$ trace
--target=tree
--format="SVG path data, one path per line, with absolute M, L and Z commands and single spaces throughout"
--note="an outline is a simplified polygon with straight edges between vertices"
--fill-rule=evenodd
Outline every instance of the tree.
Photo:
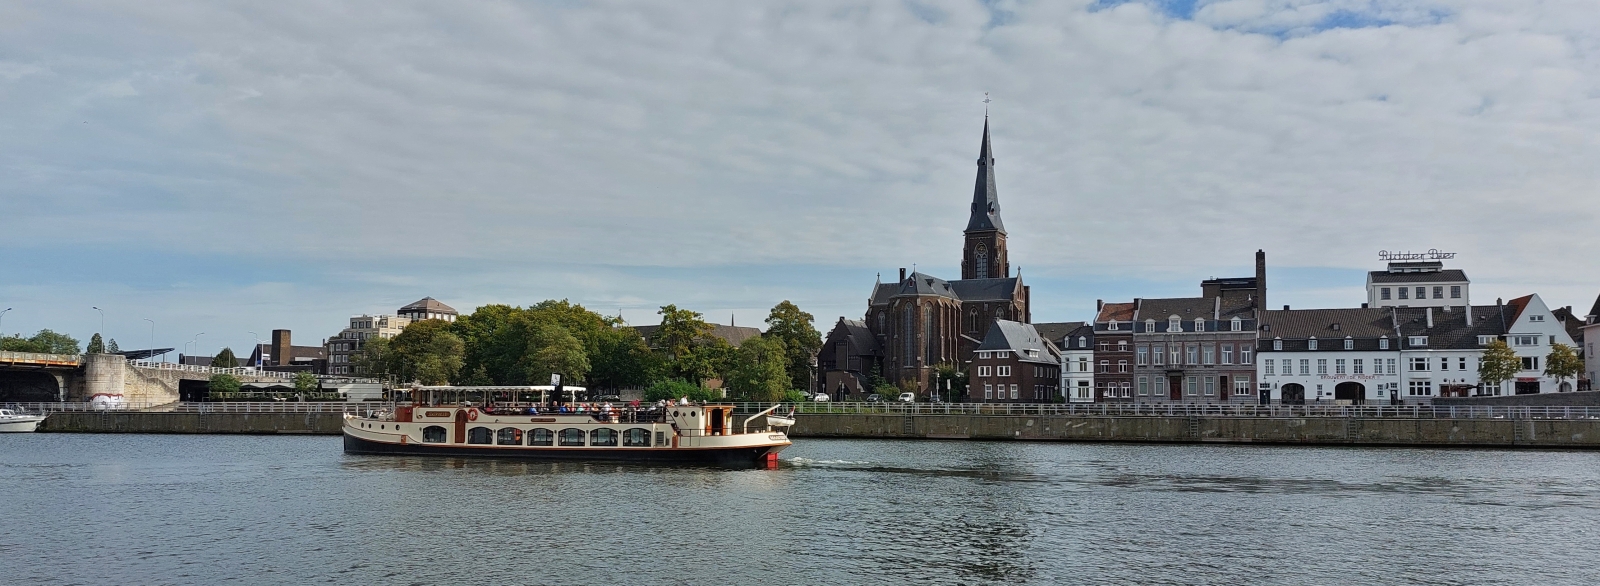
M 703 320 L 701 313 L 679 309 L 674 304 L 660 307 L 661 323 L 652 335 L 651 344 L 661 352 L 667 376 L 698 384 L 715 376 L 721 371 L 730 347 L 725 341 L 712 335 L 713 327 Z
M 1479 364 L 1479 379 L 1486 387 L 1499 388 L 1503 382 L 1513 379 L 1521 369 L 1522 365 L 1521 360 L 1509 346 L 1502 340 L 1496 339 L 1486 348 Z
M 115 339 L 109 339 L 106 345 L 106 353 L 119 353 L 120 349 Z
M 589 374 L 590 364 L 582 343 L 565 328 L 554 323 L 544 323 L 533 329 L 532 336 L 528 339 L 525 352 L 519 364 L 525 373 L 524 378 L 533 382 L 548 381 L 552 374 L 563 374 L 563 380 L 582 381 Z
M 479 364 L 466 378 L 462 384 L 466 386 L 487 386 L 494 385 L 494 381 L 489 376 L 485 367 Z
M 293 385 L 297 393 L 308 394 L 320 391 L 320 381 L 315 375 L 309 372 L 297 372 L 293 380 Z
M 241 382 L 236 377 L 226 374 L 215 374 L 208 380 L 208 390 L 212 393 L 237 393 L 241 388 Z
M 58 333 L 48 329 L 43 329 L 31 337 L 25 339 L 15 335 L 0 340 L 0 351 L 60 354 L 75 355 L 81 352 L 78 340 L 67 335 Z
M 446 384 L 457 376 L 462 367 L 465 347 L 462 339 L 450 331 L 451 323 L 440 320 L 423 320 L 409 325 L 390 341 L 390 351 L 386 357 L 388 371 L 403 381 L 433 385 Z
M 86 350 L 86 354 L 100 354 L 105 353 L 104 345 L 100 333 L 94 333 Z
M 230 347 L 224 347 L 212 360 L 211 365 L 215 368 L 238 368 L 239 362 Z
M 1573 347 L 1559 343 L 1552 343 L 1550 352 L 1545 359 L 1544 375 L 1557 379 L 1558 383 L 1562 383 L 1569 378 L 1574 378 L 1583 371 L 1584 363 L 1577 355 Z
M 645 391 L 643 397 L 645 401 L 653 402 L 663 400 L 674 401 L 687 397 L 690 401 L 705 402 L 717 400 L 716 392 L 692 383 L 679 379 L 658 381 Z
M 601 389 L 614 389 L 647 387 L 659 379 L 662 366 L 660 358 L 649 350 L 649 346 L 636 329 L 618 325 L 600 336 L 597 352 L 591 356 L 591 370 L 589 376 L 591 386 Z
M 782 340 L 760 336 L 747 340 L 732 352 L 724 379 L 727 388 L 751 401 L 769 402 L 779 400 L 790 383 L 790 376 L 786 369 L 788 360 Z
M 941 363 L 935 367 L 936 376 L 935 383 L 938 387 L 936 391 L 943 400 L 953 402 L 967 395 L 969 373 L 954 363 Z
M 360 350 L 350 358 L 356 373 L 365 376 L 382 379 L 386 377 L 389 373 L 390 340 L 386 338 L 372 338 L 365 341 Z
M 822 345 L 821 334 L 815 328 L 813 315 L 802 311 L 790 301 L 785 300 L 772 308 L 766 320 L 769 329 L 762 336 L 780 340 L 784 345 L 786 357 L 786 371 L 790 380 L 788 388 L 803 389 L 810 389 L 813 370 L 811 362 Z

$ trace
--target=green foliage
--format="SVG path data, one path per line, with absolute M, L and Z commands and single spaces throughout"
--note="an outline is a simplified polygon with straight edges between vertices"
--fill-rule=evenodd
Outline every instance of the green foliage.
M 58 333 L 48 329 L 43 329 L 30 338 L 21 338 L 17 334 L 0 340 L 0 351 L 60 354 L 76 355 L 81 353 L 79 341 L 65 334 Z
M 643 388 L 660 377 L 662 366 L 661 358 L 651 352 L 644 338 L 634 328 L 618 326 L 600 335 L 598 342 L 598 351 L 591 356 L 590 386 L 599 389 Z
M 88 354 L 100 354 L 105 353 L 105 350 L 101 335 L 100 333 L 94 333 L 85 352 Z
M 969 373 L 954 363 L 942 363 L 935 367 L 936 376 L 934 380 L 940 397 L 947 401 L 954 402 L 967 395 L 969 380 Z
M 461 338 L 450 331 L 451 323 L 438 320 L 424 320 L 411 323 L 398 335 L 390 341 L 390 350 L 386 359 L 388 370 L 402 381 L 433 385 L 448 384 L 462 368 L 465 345 Z
M 676 401 L 684 397 L 696 402 L 711 402 L 719 399 L 716 391 L 704 388 L 698 385 L 681 380 L 664 380 L 656 382 L 643 394 L 644 401 L 653 402 L 663 400 Z
M 784 392 L 781 400 L 785 402 L 804 402 L 809 401 L 811 397 L 806 394 L 806 392 L 793 389 L 791 389 Z
M 309 372 L 298 372 L 293 379 L 293 386 L 298 393 L 312 393 L 320 390 L 320 383 L 317 377 Z
M 881 368 L 878 364 L 874 363 L 869 370 L 866 385 L 868 392 L 891 398 L 897 397 L 899 392 L 898 388 L 888 382 L 881 374 Z
M 789 387 L 790 377 L 786 369 L 788 361 L 783 342 L 777 339 L 760 336 L 746 341 L 732 352 L 724 378 L 727 388 L 747 400 L 764 402 L 777 401 Z
M 238 393 L 241 387 L 241 383 L 238 378 L 227 374 L 216 374 L 211 377 L 208 382 L 208 390 L 214 393 Z
M 386 338 L 379 338 L 375 337 L 365 341 L 359 351 L 352 356 L 351 361 L 357 374 L 364 376 L 382 379 L 388 377 L 391 351 L 391 341 Z
M 1544 374 L 1560 381 L 1570 378 L 1574 378 L 1583 371 L 1584 363 L 1577 355 L 1573 347 L 1559 343 L 1553 343 L 1550 351 L 1545 360 Z
M 212 366 L 216 368 L 235 368 L 239 366 L 239 362 L 230 347 L 224 347 L 212 360 Z
M 660 307 L 661 323 L 652 335 L 651 344 L 662 353 L 665 374 L 670 377 L 700 383 L 715 376 L 723 370 L 731 350 L 727 342 L 712 335 L 713 327 L 703 320 L 701 313 L 679 309 L 674 304 Z
M 486 368 L 480 364 L 469 374 L 462 384 L 468 386 L 489 386 L 494 384 L 494 381 L 488 376 Z
M 769 329 L 762 336 L 782 341 L 785 349 L 786 361 L 785 369 L 789 378 L 788 388 L 810 388 L 813 369 L 811 363 L 823 343 L 820 332 L 814 327 L 814 318 L 812 314 L 804 312 L 790 301 L 785 300 L 772 308 L 766 320 Z
M 1491 386 L 1498 386 L 1504 382 L 1513 379 L 1521 369 L 1521 360 L 1503 340 L 1495 339 L 1485 350 L 1479 365 L 1479 377 L 1482 382 Z
M 618 354 L 628 355 L 624 335 L 618 332 L 618 321 L 563 300 L 544 302 L 525 308 L 496 304 L 481 307 L 456 322 L 453 330 L 465 340 L 465 370 L 475 375 L 480 369 L 493 384 L 523 385 L 547 383 L 551 373 L 561 373 L 564 380 L 575 384 L 588 378 L 602 355 L 606 356 L 603 386 L 643 384 L 650 379 L 611 359 Z
M 119 353 L 120 349 L 115 339 L 111 339 L 107 342 L 105 352 L 107 353 Z

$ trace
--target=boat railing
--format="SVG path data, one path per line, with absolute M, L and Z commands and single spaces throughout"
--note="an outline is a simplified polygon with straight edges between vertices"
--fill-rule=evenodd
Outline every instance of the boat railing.
M 1422 419 L 1600 419 L 1600 407 L 1578 406 L 1499 406 L 1477 405 L 1288 405 L 1117 403 L 912 403 L 890 402 L 803 402 L 785 404 L 794 406 L 797 416 L 809 414 L 1042 416 L 1100 416 L 1189 417 L 1206 416 L 1280 418 L 1399 418 Z M 773 406 L 773 403 L 734 403 L 737 413 L 755 413 Z

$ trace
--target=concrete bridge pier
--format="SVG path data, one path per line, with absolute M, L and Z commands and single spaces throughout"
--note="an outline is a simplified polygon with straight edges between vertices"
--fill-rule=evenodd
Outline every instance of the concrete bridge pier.
M 115 354 L 85 354 L 83 358 L 84 379 L 83 396 L 74 399 L 82 401 L 92 401 L 99 396 L 115 402 L 121 402 L 125 394 L 127 364 L 125 357 Z

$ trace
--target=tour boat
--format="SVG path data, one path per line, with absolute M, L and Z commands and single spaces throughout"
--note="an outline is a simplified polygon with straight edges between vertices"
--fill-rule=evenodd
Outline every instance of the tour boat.
M 0 432 L 34 432 L 46 417 L 45 415 L 34 415 L 18 412 L 8 409 L 0 409 Z
M 346 453 L 359 454 L 504 457 L 534 460 L 599 460 L 653 463 L 688 463 L 743 467 L 775 467 L 778 453 L 792 444 L 786 434 L 765 423 L 752 429 L 751 422 L 774 410 L 776 406 L 736 422 L 733 404 L 675 404 L 592 408 L 585 404 L 581 413 L 540 401 L 519 402 L 540 387 L 495 387 L 476 390 L 471 387 L 424 387 L 414 400 L 391 410 L 362 415 L 345 415 L 342 428 Z M 478 392 L 482 401 L 439 402 L 440 391 L 455 395 Z

